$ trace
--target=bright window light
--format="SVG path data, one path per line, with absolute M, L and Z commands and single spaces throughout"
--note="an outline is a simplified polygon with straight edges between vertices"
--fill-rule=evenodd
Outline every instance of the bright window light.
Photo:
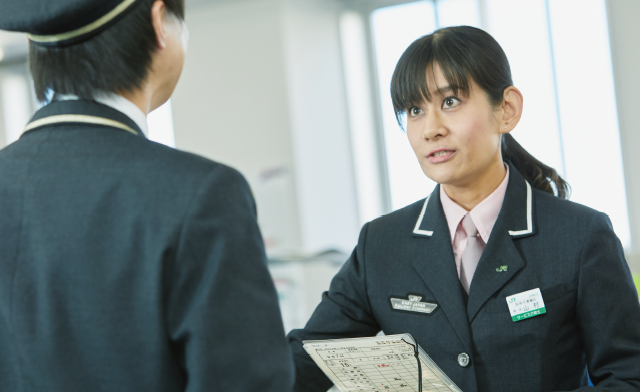
M 511 0 L 487 0 L 485 14 L 487 18 L 484 24 L 486 29 L 499 43 L 505 52 L 509 61 L 515 86 L 522 92 L 524 99 L 524 111 L 520 122 L 512 132 L 513 136 L 525 149 L 542 162 L 556 169 L 562 176 L 565 172 L 563 161 L 554 78 L 553 62 L 545 2 L 541 0 L 522 2 L 515 2 Z
M 465 25 L 477 27 L 480 27 L 479 12 L 477 0 L 439 0 L 436 2 L 437 16 L 437 27 L 440 28 L 444 27 Z
M 553 41 L 561 123 L 567 178 L 573 190 L 571 200 L 584 204 L 609 215 L 615 231 L 625 248 L 629 248 L 631 242 L 617 113 L 611 61 L 605 0 L 549 0 L 551 27 Z
M 365 22 L 360 14 L 352 12 L 347 12 L 340 17 L 340 31 L 345 74 L 345 80 L 349 112 L 350 130 L 354 164 L 357 175 L 355 176 L 357 193 L 360 225 L 376 218 L 385 213 L 380 172 L 383 167 L 379 162 L 378 157 L 377 133 L 374 121 L 375 113 L 372 101 L 372 88 L 366 49 L 368 45 Z
M 170 100 L 149 114 L 147 118 L 149 133 L 149 139 L 168 146 L 175 148 L 175 142 L 173 122 L 171 104 Z
M 396 121 L 390 95 L 390 85 L 393 72 L 398 61 L 404 51 L 414 40 L 435 30 L 436 26 L 435 10 L 432 1 L 420 1 L 401 5 L 382 8 L 372 12 L 372 24 L 381 106 L 389 178 L 391 201 L 391 206 L 394 210 L 405 206 L 426 197 L 433 189 L 436 184 L 425 176 L 404 132 L 399 127 Z

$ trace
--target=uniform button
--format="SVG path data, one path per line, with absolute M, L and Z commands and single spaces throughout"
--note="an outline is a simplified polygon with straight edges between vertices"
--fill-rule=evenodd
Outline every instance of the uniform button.
M 464 367 L 465 367 L 469 366 L 470 362 L 470 358 L 468 354 L 466 353 L 460 353 L 458 357 L 458 362 L 459 366 Z

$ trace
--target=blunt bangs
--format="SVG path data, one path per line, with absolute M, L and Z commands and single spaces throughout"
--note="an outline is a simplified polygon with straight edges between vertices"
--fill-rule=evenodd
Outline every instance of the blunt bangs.
M 496 42 L 495 48 L 487 48 L 481 40 L 487 38 L 478 39 L 479 31 L 493 40 L 486 32 L 469 26 L 458 26 L 441 29 L 429 35 L 424 36 L 416 40 L 408 47 L 399 60 L 394 72 L 391 83 L 391 94 L 393 106 L 398 123 L 402 128 L 402 118 L 408 109 L 425 101 L 431 102 L 433 92 L 444 86 L 429 86 L 427 80 L 427 72 L 432 72 L 434 63 L 437 63 L 453 93 L 469 96 L 471 78 L 488 93 L 491 103 L 497 105 L 501 100 L 503 90 L 512 84 L 510 70 L 505 54 Z M 506 65 L 506 69 L 495 70 L 487 69 L 487 65 L 496 61 L 488 61 L 487 57 L 501 60 Z M 508 74 L 508 78 L 499 80 L 491 75 L 497 73 Z M 496 84 L 500 85 L 499 91 L 494 91 Z

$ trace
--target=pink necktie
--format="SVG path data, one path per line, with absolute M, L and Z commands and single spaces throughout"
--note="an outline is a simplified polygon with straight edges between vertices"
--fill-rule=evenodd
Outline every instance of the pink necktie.
M 479 235 L 476 227 L 472 220 L 470 214 L 466 214 L 461 223 L 464 230 L 467 236 L 467 242 L 461 257 L 460 274 L 460 280 L 467 293 L 469 293 L 470 286 L 472 279 L 485 245 L 482 239 Z

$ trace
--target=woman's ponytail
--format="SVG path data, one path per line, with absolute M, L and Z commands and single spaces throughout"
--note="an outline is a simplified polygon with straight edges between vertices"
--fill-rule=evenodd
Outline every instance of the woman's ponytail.
M 530 154 L 509 134 L 502 135 L 502 145 L 501 147 L 503 160 L 510 161 L 531 185 L 534 188 L 557 196 L 564 199 L 568 199 L 570 195 L 570 185 L 560 177 L 555 169 L 544 164 Z

